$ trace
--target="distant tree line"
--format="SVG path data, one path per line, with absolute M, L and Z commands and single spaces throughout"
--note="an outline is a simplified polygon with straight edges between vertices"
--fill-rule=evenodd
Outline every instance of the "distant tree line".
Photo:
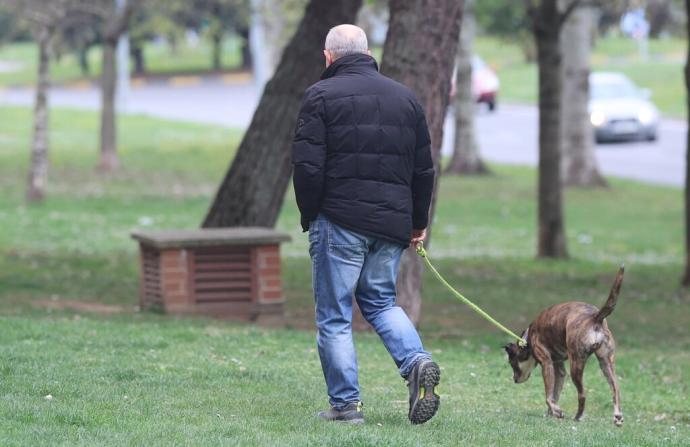
M 650 25 L 649 38 L 658 38 L 664 35 L 671 35 L 684 38 L 685 28 L 685 16 L 682 0 L 589 0 L 584 4 L 596 7 L 596 16 L 594 30 L 596 35 L 604 36 L 617 33 L 622 16 L 631 9 L 644 8 L 645 16 Z M 517 42 L 522 48 L 526 60 L 532 62 L 536 61 L 537 51 L 530 29 L 529 19 L 525 12 L 525 1 L 487 0 L 477 1 L 475 12 L 478 28 L 482 33 L 507 39 Z
M 146 73 L 145 47 L 146 43 L 157 40 L 165 41 L 174 53 L 187 33 L 192 32 L 207 40 L 212 50 L 209 65 L 214 70 L 222 69 L 223 44 L 228 36 L 234 36 L 240 41 L 243 67 L 249 67 L 251 60 L 248 43 L 250 0 L 144 0 L 139 2 L 129 19 L 127 26 L 130 38 L 130 51 L 135 74 L 142 74 Z M 103 32 L 104 21 L 108 18 L 98 14 L 87 14 L 76 23 L 71 23 L 58 27 L 53 44 L 53 56 L 58 57 L 67 53 L 73 53 L 77 56 L 83 75 L 88 75 L 92 72 L 87 55 L 90 49 L 104 44 L 107 37 Z M 22 4 L 29 5 L 33 2 L 2 0 L 0 4 L 0 43 L 32 40 L 31 27 L 14 5 Z M 61 0 L 53 2 L 44 2 L 44 4 L 65 5 Z M 114 7 L 116 0 L 104 0 Z M 96 7 L 105 2 L 97 1 L 92 2 Z M 42 7 L 33 3 L 38 12 Z M 89 2 L 83 2 L 87 10 Z

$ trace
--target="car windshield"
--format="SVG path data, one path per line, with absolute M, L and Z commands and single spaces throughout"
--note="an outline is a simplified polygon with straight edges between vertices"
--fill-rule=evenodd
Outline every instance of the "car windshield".
M 640 96 L 638 89 L 629 81 L 622 79 L 618 80 L 593 81 L 591 85 L 591 98 L 596 99 L 632 98 L 636 98 Z

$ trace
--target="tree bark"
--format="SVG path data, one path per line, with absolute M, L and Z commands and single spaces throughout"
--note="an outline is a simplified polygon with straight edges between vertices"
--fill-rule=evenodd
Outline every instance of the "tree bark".
M 100 144 L 100 160 L 97 169 L 103 172 L 110 172 L 119 170 L 119 159 L 117 154 L 116 135 L 117 137 L 115 104 L 116 88 L 116 51 L 118 39 L 127 28 L 130 19 L 135 9 L 140 5 L 143 0 L 127 0 L 122 11 L 112 11 L 111 17 L 104 17 L 105 21 L 103 34 L 102 55 L 102 68 L 101 91 L 102 100 Z
M 648 0 L 646 3 L 646 14 L 645 14 L 649 21 L 649 37 L 653 39 L 658 39 L 669 23 L 673 21 L 673 17 L 671 11 L 671 0 Z
M 562 185 L 560 172 L 561 146 L 561 58 L 559 39 L 562 22 L 565 18 L 558 10 L 557 0 L 541 0 L 538 6 L 531 8 L 530 13 L 537 48 L 539 93 L 538 105 L 539 109 L 539 156 L 538 179 L 538 257 L 566 258 L 567 254 L 562 201 Z
M 119 161 L 117 153 L 116 138 L 115 96 L 116 92 L 116 63 L 115 58 L 117 39 L 104 39 L 102 47 L 102 75 L 101 86 L 102 92 L 100 146 L 101 148 L 99 170 L 108 172 L 119 170 Z
M 44 198 L 48 172 L 48 139 L 49 123 L 48 92 L 50 80 L 50 47 L 53 31 L 46 26 L 38 32 L 37 41 L 39 49 L 38 68 L 38 77 L 35 95 L 34 114 L 34 124 L 30 165 L 28 179 L 27 202 L 41 202 Z
M 249 40 L 249 28 L 245 28 L 240 30 L 239 35 L 242 39 L 241 52 L 241 69 L 251 69 L 253 63 L 252 58 L 251 50 Z
M 684 69 L 684 76 L 686 92 L 686 103 L 688 127 L 686 142 L 686 168 L 685 191 L 685 240 L 686 262 L 685 270 L 682 282 L 683 286 L 690 286 L 690 46 L 688 46 L 686 58 L 686 63 Z M 690 0 L 685 0 L 687 22 L 686 23 L 687 41 L 690 42 Z
M 453 0 L 422 0 L 414 3 L 404 0 L 390 0 L 389 5 L 390 11 L 389 28 L 384 46 L 381 67 L 382 73 L 410 87 L 417 95 L 425 111 L 430 131 L 433 159 L 436 172 L 434 192 L 430 213 L 430 222 L 433 221 L 440 170 L 440 155 L 443 133 L 443 124 L 448 105 L 452 71 L 452 65 L 458 44 L 463 1 Z M 423 269 L 422 260 L 411 247 L 404 254 L 397 284 L 397 304 L 404 308 L 413 323 L 418 324 L 421 312 L 421 276 Z
M 78 50 L 78 58 L 81 72 L 82 76 L 86 77 L 90 75 L 90 66 L 88 58 L 88 52 L 91 45 L 83 45 Z
M 222 42 L 223 36 L 222 32 L 215 32 L 211 35 L 212 47 L 212 66 L 214 70 L 220 70 L 222 67 Z
M 334 0 L 330 1 L 310 0 L 298 29 L 288 44 L 273 77 L 266 85 L 261 99 L 232 163 L 220 185 L 214 200 L 203 222 L 202 227 L 259 226 L 270 227 L 274 226 L 281 208 L 292 170 L 291 161 L 291 147 L 294 127 L 304 91 L 318 79 L 325 66 L 322 50 L 327 32 L 336 25 L 354 21 L 363 0 Z
M 133 59 L 134 63 L 134 73 L 137 75 L 144 75 L 146 72 L 146 67 L 144 53 L 142 46 L 138 45 L 134 45 L 131 51 L 131 55 Z
M 593 10 L 590 6 L 576 9 L 564 24 L 561 37 L 561 46 L 563 54 L 563 72 L 562 121 L 563 129 L 561 173 L 564 186 L 603 187 L 608 185 L 599 171 L 593 145 L 593 133 L 589 117 L 588 102 L 589 93 L 590 57 L 592 44 Z
M 464 5 L 460 37 L 456 59 L 456 94 L 454 98 L 455 122 L 454 151 L 450 162 L 446 169 L 446 174 L 485 174 L 489 172 L 479 153 L 479 146 L 476 138 L 475 115 L 475 102 L 472 89 L 472 68 L 473 44 L 475 29 L 474 6 L 474 0 L 465 0 Z

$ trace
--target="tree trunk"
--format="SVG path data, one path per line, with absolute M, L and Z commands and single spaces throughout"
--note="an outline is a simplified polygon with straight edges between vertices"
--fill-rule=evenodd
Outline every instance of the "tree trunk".
M 560 25 L 560 16 L 557 6 L 557 0 L 541 0 L 539 7 L 533 16 L 533 26 L 538 59 L 539 99 L 539 151 L 538 184 L 538 257 L 567 257 L 562 200 L 562 189 L 560 170 L 561 138 L 561 56 L 559 43 Z
M 440 153 L 442 141 L 444 120 L 449 101 L 452 70 L 452 65 L 458 44 L 463 1 L 451 0 L 422 0 L 414 3 L 404 0 L 390 0 L 389 5 L 390 11 L 389 28 L 384 47 L 381 68 L 382 73 L 405 84 L 416 93 L 425 111 L 431 135 L 432 155 L 436 172 L 434 191 L 430 213 L 430 227 L 433 220 L 440 169 Z M 418 325 L 421 312 L 421 276 L 423 269 L 422 261 L 413 248 L 405 251 L 399 274 L 397 288 L 397 304 L 403 307 L 412 321 Z
M 88 77 L 90 74 L 90 66 L 88 58 L 88 52 L 91 45 L 83 45 L 78 50 L 78 57 L 80 69 L 81 73 L 83 77 Z
M 102 78 L 101 82 L 102 98 L 100 144 L 101 149 L 100 158 L 98 169 L 102 171 L 116 171 L 119 167 L 119 162 L 117 153 L 116 138 L 115 93 L 116 95 L 116 63 L 115 59 L 117 39 L 104 39 L 102 47 Z
M 119 170 L 119 161 L 117 153 L 116 137 L 117 135 L 115 106 L 117 74 L 116 69 L 116 51 L 119 38 L 126 29 L 133 12 L 139 7 L 143 0 L 126 0 L 123 9 L 117 8 L 108 16 L 103 18 L 105 22 L 103 30 L 101 94 L 102 98 L 101 115 L 100 150 L 100 158 L 98 169 L 103 172 L 110 172 Z
M 175 32 L 171 32 L 167 34 L 166 38 L 167 44 L 168 42 L 170 56 L 176 57 L 179 53 L 179 45 L 178 36 Z
M 685 222 L 686 264 L 684 276 L 682 282 L 685 287 L 690 286 L 690 46 L 688 46 L 686 58 L 686 64 L 684 68 L 686 95 L 686 104 L 688 127 L 686 141 L 686 157 L 685 202 Z M 685 0 L 686 14 L 687 19 L 686 23 L 687 41 L 690 42 L 690 0 Z
M 131 51 L 131 55 L 134 61 L 134 73 L 137 75 L 144 75 L 146 72 L 144 53 L 142 46 L 138 45 L 134 45 Z
M 270 227 L 274 226 L 280 211 L 291 174 L 291 147 L 295 124 L 304 91 L 318 79 L 325 66 L 322 50 L 327 32 L 334 26 L 354 21 L 362 0 L 334 0 L 330 1 L 310 0 L 298 29 L 285 49 L 281 61 L 273 77 L 267 84 L 251 123 L 245 134 L 234 159 L 222 182 L 202 225 L 204 227 L 257 226 Z
M 646 14 L 645 14 L 649 21 L 649 37 L 653 39 L 658 39 L 669 23 L 673 21 L 673 17 L 671 11 L 671 0 L 648 0 L 646 3 Z
M 28 181 L 27 202 L 40 202 L 44 198 L 48 172 L 48 130 L 49 123 L 48 95 L 50 71 L 50 48 L 52 33 L 50 29 L 45 28 L 40 31 L 37 39 L 39 48 L 38 73 L 34 110 L 34 127 Z
M 212 46 L 212 66 L 214 70 L 220 70 L 222 67 L 222 44 L 223 34 L 221 30 L 216 31 L 218 32 L 213 32 L 211 36 Z
M 479 153 L 478 143 L 476 138 L 475 117 L 475 104 L 472 86 L 472 70 L 473 42 L 475 30 L 474 5 L 474 0 L 465 0 L 464 5 L 460 37 L 456 59 L 456 94 L 454 99 L 455 121 L 454 152 L 446 171 L 447 174 L 485 174 L 489 172 Z
M 239 35 L 242 39 L 241 52 L 241 68 L 247 70 L 251 69 L 253 63 L 252 58 L 249 39 L 249 27 L 244 29 L 240 30 Z
M 563 186 L 603 187 L 607 185 L 598 168 L 593 146 L 593 133 L 589 117 L 588 104 L 589 91 L 590 57 L 592 45 L 593 8 L 583 7 L 575 10 L 564 24 L 561 37 L 561 48 L 563 52 L 563 71 L 562 122 L 563 130 L 561 171 Z

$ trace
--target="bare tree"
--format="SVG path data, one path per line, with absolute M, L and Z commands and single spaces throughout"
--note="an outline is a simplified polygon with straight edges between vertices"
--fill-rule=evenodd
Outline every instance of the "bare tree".
M 482 159 L 479 152 L 479 147 L 476 136 L 475 115 L 475 102 L 473 94 L 472 71 L 473 43 L 476 26 L 475 22 L 474 9 L 475 0 L 465 0 L 464 5 L 460 36 L 456 58 L 456 93 L 454 99 L 455 125 L 454 150 L 451 160 L 445 171 L 448 174 L 487 174 L 489 171 Z
M 292 137 L 304 90 L 317 80 L 324 67 L 322 51 L 325 37 L 330 28 L 342 23 L 353 23 L 363 0 L 334 0 L 327 2 L 319 0 L 310 0 L 298 29 L 288 44 L 273 77 L 267 84 L 251 123 L 242 140 L 230 167 L 220 185 L 215 198 L 203 222 L 202 227 L 221 227 L 246 225 L 274 227 L 282 205 L 291 174 L 291 151 Z
M 563 58 L 562 137 L 562 182 L 566 186 L 602 187 L 607 185 L 598 168 L 593 145 L 593 133 L 589 117 L 588 105 L 589 91 L 590 59 L 593 34 L 593 8 L 582 6 L 572 13 L 563 26 L 561 41 Z
M 416 93 L 425 111 L 430 130 L 432 153 L 436 173 L 435 192 L 437 189 L 440 170 L 440 152 L 443 134 L 443 124 L 449 101 L 449 92 L 454 58 L 458 44 L 463 1 L 454 0 L 422 0 L 415 2 L 404 0 L 389 0 L 390 17 L 388 33 L 385 41 L 381 66 L 382 73 L 405 84 Z M 421 312 L 421 275 L 424 267 L 413 247 L 405 252 L 397 285 L 397 303 L 403 307 L 412 321 L 417 325 Z M 430 214 L 432 223 L 435 209 L 436 193 L 434 193 Z
M 31 147 L 31 158 L 29 167 L 27 191 L 26 198 L 28 202 L 39 202 L 44 199 L 48 176 L 49 161 L 48 157 L 49 143 L 49 116 L 48 93 L 50 85 L 50 62 L 56 37 L 62 31 L 88 19 L 88 5 L 86 0 L 0 0 L 1 4 L 8 8 L 28 23 L 38 47 L 37 81 L 35 93 L 33 131 Z
M 117 143 L 115 103 L 116 89 L 116 49 L 119 38 L 126 30 L 133 12 L 144 0 L 126 0 L 123 8 L 117 8 L 113 0 L 99 0 L 95 5 L 94 9 L 98 12 L 103 21 L 102 38 L 102 66 L 101 89 L 102 102 L 101 107 L 100 152 L 100 158 L 98 169 L 104 171 L 116 171 L 119 167 L 119 161 L 117 153 Z
M 560 40 L 560 34 L 564 23 L 576 7 L 580 4 L 582 0 L 570 0 L 563 10 L 559 11 L 558 0 L 524 0 L 537 47 L 539 90 L 539 154 L 538 205 L 538 257 L 567 257 L 567 253 L 562 200 L 561 163 L 561 99 L 562 74 Z

